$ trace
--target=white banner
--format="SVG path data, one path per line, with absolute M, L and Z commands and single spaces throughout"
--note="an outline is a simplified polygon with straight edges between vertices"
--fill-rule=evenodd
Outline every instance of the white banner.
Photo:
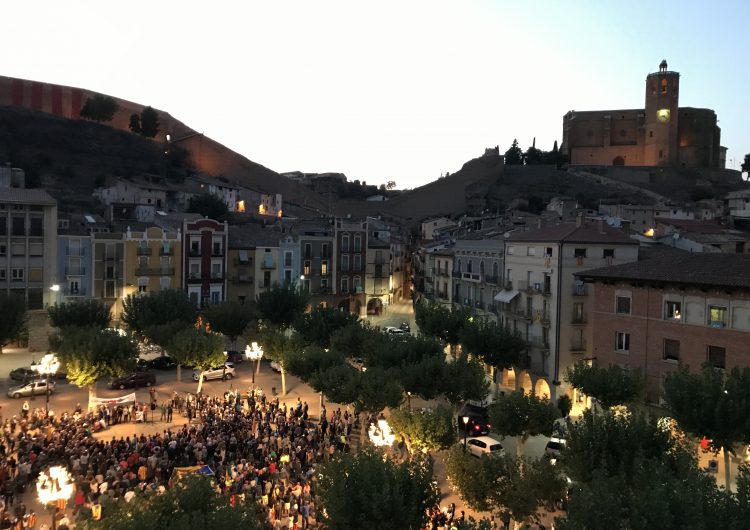
M 119 405 L 127 403 L 135 403 L 136 399 L 136 395 L 134 392 L 120 397 L 110 398 L 90 397 L 89 402 L 89 408 L 93 408 L 97 406 L 105 404 L 110 405 Z

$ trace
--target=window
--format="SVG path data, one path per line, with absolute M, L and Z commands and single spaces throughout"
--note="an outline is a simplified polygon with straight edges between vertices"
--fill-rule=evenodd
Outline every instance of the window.
M 165 290 L 170 288 L 171 286 L 171 278 L 169 277 L 161 277 L 160 280 L 160 289 Z
M 663 350 L 663 359 L 666 361 L 679 361 L 680 341 L 671 339 L 664 339 Z
M 726 350 L 724 347 L 712 346 L 709 345 L 707 348 L 707 358 L 709 363 L 715 368 L 725 369 L 726 365 Z
M 291 284 L 292 280 L 292 271 L 290 270 L 285 270 L 284 273 L 284 280 L 285 284 Z
M 329 252 L 329 246 L 327 243 L 323 243 L 321 247 L 321 257 L 326 258 L 330 257 Z
M 358 254 L 353 256 L 353 270 L 357 271 L 361 270 L 361 256 L 362 255 Z
M 545 247 L 544 257 L 552 257 L 552 253 L 553 251 L 552 247 Z
M 660 86 L 661 84 L 661 94 L 667 94 L 667 80 L 665 79 L 661 79 Z
M 726 327 L 727 323 L 727 309 L 725 306 L 709 305 L 708 324 L 711 327 L 718 328 L 722 328 Z
M 345 234 L 342 238 L 342 252 L 349 252 L 349 236 Z
M 287 250 L 284 254 L 284 266 L 287 267 L 291 267 L 292 265 L 292 252 L 288 251 Z
M 485 269 L 484 265 L 484 261 L 482 260 L 481 259 L 479 266 L 479 270 L 480 274 L 484 275 Z
M 23 281 L 24 279 L 24 272 L 25 272 L 23 268 L 14 268 L 12 269 L 11 270 L 11 277 L 13 281 Z
M 354 247 L 353 252 L 361 252 L 361 238 L 359 235 L 355 235 L 354 238 Z
M 304 249 L 304 258 L 311 258 L 312 254 L 312 247 L 310 243 L 306 243 Z
M 12 236 L 25 236 L 25 217 L 15 217 L 15 215 L 12 219 Z
M 663 158 L 663 150 L 660 149 L 658 155 L 660 159 Z
M 5 281 L 6 279 L 6 274 L 7 272 L 5 268 L 1 268 L 3 269 L 0 269 L 0 280 Z
M 577 258 L 581 259 L 582 258 L 586 258 L 587 250 L 586 248 L 575 248 L 574 251 L 574 257 Z
M 328 275 L 328 263 L 326 260 L 322 260 L 324 261 L 321 261 L 321 275 Z
M 201 253 L 201 249 L 200 242 L 199 240 L 191 240 L 190 245 L 190 253 L 194 255 L 199 254 Z
M 4 235 L 3 236 L 7 235 L 7 216 L 6 218 L 4 214 L 0 219 L 0 235 Z
M 671 301 L 665 301 L 665 311 L 664 318 L 674 320 L 680 320 L 682 316 L 681 309 L 681 302 Z
M 212 245 L 212 251 L 213 255 L 221 255 L 222 253 L 222 247 L 221 242 L 218 242 L 214 241 Z
M 138 278 L 138 292 L 143 293 L 143 292 L 147 292 L 148 284 L 148 278 Z
M 616 314 L 624 314 L 628 315 L 631 314 L 631 298 L 627 296 L 616 296 Z
M 189 270 L 189 278 L 192 279 L 196 279 L 200 278 L 201 272 L 200 263 L 196 262 L 192 263 L 190 263 Z
M 527 256 L 535 256 L 536 254 L 536 247 L 530 246 L 528 246 L 527 249 Z
M 341 292 L 344 293 L 348 293 L 349 289 L 349 281 L 348 277 L 343 277 L 341 280 Z
M 113 265 L 107 265 L 105 269 L 105 279 L 115 279 L 115 270 Z
M 630 334 L 622 332 L 616 332 L 615 351 L 620 352 L 629 352 L 629 348 L 630 344 L 629 345 Z
M 361 278 L 358 276 L 354 276 L 352 284 L 353 284 L 353 288 L 355 292 L 361 292 Z
M 321 293 L 326 293 L 328 289 L 328 280 L 326 279 L 321 279 L 320 286 Z
M 221 291 L 217 290 L 212 290 L 210 294 L 211 298 L 211 303 L 216 304 L 220 303 L 221 301 Z
M 30 223 L 29 230 L 30 236 L 41 237 L 44 235 L 43 230 L 43 219 L 40 217 L 30 217 L 29 221 Z
M 0 245 L 0 256 L 6 256 L 7 254 L 7 244 L 3 244 L 5 243 L 1 244 Z
M 264 276 L 263 277 L 263 286 L 268 288 L 271 284 L 271 271 L 265 270 L 267 271 L 263 271 Z
M 342 255 L 341 270 L 342 271 L 348 271 L 349 269 L 349 256 L 347 255 Z
M 604 249 L 603 250 L 603 258 L 607 259 L 608 258 L 614 258 L 615 256 L 615 250 L 612 248 L 606 248 Z
M 462 271 L 462 261 L 459 259 L 457 262 L 457 272 L 461 273 Z
M 507 247 L 507 254 L 509 255 L 513 255 L 514 253 L 514 246 L 511 245 Z
M 311 274 L 311 261 L 309 260 L 305 260 L 303 264 L 303 275 L 308 276 L 312 275 Z

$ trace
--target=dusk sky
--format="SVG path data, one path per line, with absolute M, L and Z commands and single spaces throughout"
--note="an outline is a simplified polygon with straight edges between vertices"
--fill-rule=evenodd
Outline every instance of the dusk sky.
M 87 88 L 169 111 L 174 117 L 274 171 L 337 172 L 375 185 L 394 179 L 400 188 L 415 187 L 459 169 L 464 162 L 482 154 L 485 147 L 499 145 L 502 153 L 516 137 L 524 150 L 536 136 L 536 146 L 548 150 L 562 135 L 562 117 L 567 111 L 644 107 L 645 75 L 656 70 L 662 58 L 681 75 L 680 106 L 713 108 L 718 116 L 729 167 L 737 168 L 750 148 L 750 70 L 747 63 L 750 52 L 750 1 L 600 1 L 384 1 L 158 2 L 117 2 L 8 2 L 3 5 L 3 44 L 0 48 L 0 74 Z

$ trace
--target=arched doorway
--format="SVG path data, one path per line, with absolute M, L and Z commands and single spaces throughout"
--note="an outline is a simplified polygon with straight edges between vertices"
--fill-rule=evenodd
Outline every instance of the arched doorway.
M 617 166 L 624 166 L 625 164 L 625 160 L 622 156 L 618 156 L 613 159 L 612 165 Z
M 535 387 L 535 395 L 540 398 L 544 398 L 551 399 L 551 393 L 549 385 L 545 379 L 541 378 L 537 380 Z
M 359 316 L 361 313 L 361 303 L 357 298 L 354 302 L 353 306 L 352 313 Z
M 520 374 L 518 390 L 522 390 L 525 394 L 529 394 L 533 393 L 533 389 L 534 389 L 532 381 L 530 376 L 528 372 L 523 372 Z
M 367 306 L 367 315 L 381 315 L 383 310 L 383 306 L 382 301 L 378 298 L 373 298 L 368 301 Z
M 516 374 L 514 368 L 509 368 L 502 371 L 501 378 L 501 383 L 503 388 L 510 390 L 515 390 L 516 386 Z

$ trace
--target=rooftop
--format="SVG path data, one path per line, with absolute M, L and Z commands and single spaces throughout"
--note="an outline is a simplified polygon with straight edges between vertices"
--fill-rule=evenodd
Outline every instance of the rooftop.
M 40 189 L 1 188 L 0 189 L 0 202 L 11 203 L 32 204 L 57 205 L 57 201 L 44 190 Z
M 612 227 L 603 221 L 590 221 L 586 220 L 580 226 L 575 222 L 566 222 L 526 231 L 516 231 L 510 233 L 508 240 L 512 242 L 552 242 L 630 244 L 637 245 L 636 241 L 620 229 Z
M 621 280 L 656 282 L 720 288 L 739 288 L 750 289 L 750 254 L 693 253 L 660 251 L 656 252 L 642 260 L 624 264 L 584 271 L 575 275 L 585 280 Z

